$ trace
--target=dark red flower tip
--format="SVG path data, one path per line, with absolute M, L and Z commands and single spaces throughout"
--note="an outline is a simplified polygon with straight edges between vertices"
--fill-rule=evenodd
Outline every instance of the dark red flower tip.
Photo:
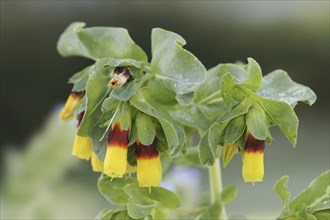
M 111 128 L 108 138 L 108 147 L 122 147 L 127 148 L 128 146 L 128 130 L 125 130 L 121 129 L 120 124 L 121 123 L 115 123 Z
M 264 151 L 265 145 L 265 141 L 263 140 L 259 140 L 253 137 L 253 135 L 249 132 L 248 132 L 245 144 L 244 152 L 253 153 L 258 153 L 256 152 L 263 153 Z
M 71 94 L 73 97 L 82 98 L 83 94 L 83 92 L 72 91 Z
M 152 144 L 151 144 L 147 146 L 142 144 L 138 139 L 136 142 L 136 149 L 135 147 L 136 153 L 136 157 L 138 160 L 141 159 L 151 159 L 153 158 L 158 157 L 159 153 L 156 148 L 155 140 Z

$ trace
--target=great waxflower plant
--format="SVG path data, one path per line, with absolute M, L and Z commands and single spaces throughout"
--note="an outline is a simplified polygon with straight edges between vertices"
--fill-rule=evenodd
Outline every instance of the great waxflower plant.
M 229 187 L 222 189 L 220 175 L 219 158 L 221 154 L 224 166 L 239 152 L 242 158 L 242 174 L 244 182 L 258 182 L 263 180 L 265 143 L 270 144 L 272 140 L 269 130 L 270 126 L 277 126 L 295 147 L 297 139 L 298 119 L 292 108 L 299 102 L 314 104 L 316 97 L 312 90 L 291 80 L 287 73 L 282 70 L 277 70 L 263 77 L 259 64 L 253 58 L 248 58 L 248 63 L 221 64 L 207 71 L 203 65 L 193 54 L 183 48 L 186 42 L 182 37 L 175 33 L 154 27 L 151 34 L 152 58 L 148 60 L 147 55 L 130 37 L 126 29 L 110 27 L 97 27 L 85 28 L 85 23 L 75 22 L 68 27 L 59 39 L 57 49 L 62 56 L 79 56 L 94 60 L 94 63 L 71 77 L 69 83 L 73 84 L 72 91 L 60 115 L 65 122 L 77 117 L 77 131 L 72 153 L 79 158 L 90 160 L 93 171 L 102 173 L 98 183 L 99 190 L 111 204 L 113 208 L 101 210 L 96 219 L 140 219 L 175 218 L 176 209 L 180 206 L 180 200 L 176 194 L 160 186 L 162 178 L 162 165 L 169 159 L 177 164 L 184 160 L 189 163 L 209 168 L 211 194 L 208 202 L 186 216 L 200 219 L 211 218 L 227 218 L 223 205 L 231 201 L 236 196 L 236 187 Z M 200 143 L 196 146 L 192 146 L 192 138 L 197 132 L 200 136 Z M 286 190 L 285 184 L 279 184 L 276 191 L 280 194 Z M 289 212 L 284 212 L 281 217 L 293 215 Z M 199 160 L 190 159 L 197 156 Z

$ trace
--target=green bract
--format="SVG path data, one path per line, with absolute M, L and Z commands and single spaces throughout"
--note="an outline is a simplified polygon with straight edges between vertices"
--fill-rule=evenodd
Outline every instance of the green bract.
M 182 47 L 187 43 L 182 37 L 175 33 L 159 28 L 152 29 L 151 38 L 152 56 L 149 61 L 145 53 L 130 37 L 126 28 L 98 27 L 85 28 L 85 23 L 75 22 L 70 25 L 61 36 L 56 47 L 62 56 L 79 56 L 92 59 L 94 63 L 75 74 L 68 81 L 73 84 L 72 91 L 84 94 L 75 108 L 76 115 L 85 112 L 76 135 L 92 139 L 93 151 L 101 162 L 105 160 L 108 138 L 112 123 L 120 117 L 118 132 L 128 131 L 127 158 L 129 165 L 137 166 L 136 143 L 151 147 L 155 144 L 157 152 L 168 156 L 179 164 L 191 164 L 199 166 L 213 165 L 220 155 L 221 147 L 228 144 L 237 144 L 232 153 L 245 148 L 246 134 L 250 133 L 257 140 L 271 143 L 272 138 L 268 128 L 276 125 L 294 146 L 297 141 L 298 119 L 292 108 L 300 101 L 313 105 L 317 96 L 307 87 L 293 82 L 283 70 L 277 70 L 263 77 L 261 67 L 253 58 L 247 58 L 247 64 L 241 63 L 220 64 L 207 71 L 201 62 L 191 53 Z M 136 219 L 169 218 L 169 209 L 177 209 L 180 205 L 180 200 L 174 193 L 161 187 L 140 188 L 135 178 L 126 176 L 114 179 L 102 175 L 98 183 L 99 190 L 109 202 L 117 205 L 116 209 L 105 209 L 100 212 L 96 219 Z M 229 187 L 218 193 L 213 202 L 202 205 L 188 217 L 200 219 L 213 218 L 218 219 L 223 212 L 223 205 L 231 201 L 236 196 L 236 187 Z M 317 216 L 324 216 L 324 208 L 320 208 L 312 201 L 306 202 L 303 208 L 295 204 L 303 195 L 294 200 L 288 205 L 289 194 L 285 186 L 287 180 L 284 176 L 275 188 L 284 202 L 288 214 L 307 209 L 298 215 L 307 216 L 313 213 Z M 198 147 L 192 147 L 192 138 L 197 132 L 201 136 Z

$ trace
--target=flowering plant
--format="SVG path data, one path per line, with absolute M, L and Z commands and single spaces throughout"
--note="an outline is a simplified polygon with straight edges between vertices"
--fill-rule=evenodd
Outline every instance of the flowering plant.
M 180 205 L 180 200 L 174 192 L 159 186 L 162 179 L 162 166 L 170 161 L 176 162 L 183 159 L 188 163 L 209 168 L 211 194 L 209 201 L 181 218 L 216 219 L 227 219 L 224 206 L 236 196 L 236 187 L 229 187 L 222 189 L 219 162 L 221 156 L 225 167 L 237 153 L 243 158 L 242 173 L 244 182 L 258 182 L 263 180 L 265 144 L 271 144 L 272 138 L 269 128 L 276 125 L 295 147 L 297 140 L 298 119 L 293 109 L 299 101 L 312 105 L 317 97 L 310 88 L 294 82 L 284 70 L 276 70 L 263 77 L 259 64 L 253 58 L 248 58 L 246 63 L 232 63 L 220 64 L 207 71 L 203 65 L 193 54 L 183 48 L 186 42 L 182 37 L 175 33 L 158 28 L 154 28 L 151 35 L 152 57 L 149 62 L 147 55 L 130 37 L 126 29 L 110 27 L 97 27 L 85 28 L 85 23 L 75 22 L 68 27 L 59 39 L 57 49 L 62 56 L 79 56 L 95 60 L 94 64 L 73 75 L 68 82 L 74 85 L 60 116 L 65 122 L 76 116 L 78 120 L 77 132 L 73 148 L 73 155 L 91 161 L 92 170 L 102 173 L 98 183 L 99 190 L 109 202 L 116 206 L 102 210 L 96 219 L 151 219 L 177 217 L 176 210 Z M 329 202 L 329 197 L 324 197 L 323 193 L 327 190 L 324 178 L 329 178 L 329 171 L 321 176 L 310 188 L 319 191 L 318 196 L 312 199 L 303 195 L 289 203 L 289 193 L 286 187 L 287 177 L 282 177 L 276 185 L 275 190 L 284 202 L 284 210 L 280 218 L 299 218 L 304 215 L 316 217 L 329 210 L 328 206 L 321 206 L 325 200 Z M 192 138 L 198 134 L 200 138 L 198 146 L 193 146 Z

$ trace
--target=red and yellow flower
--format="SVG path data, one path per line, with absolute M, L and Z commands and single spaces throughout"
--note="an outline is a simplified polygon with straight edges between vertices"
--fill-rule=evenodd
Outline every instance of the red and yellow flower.
M 109 135 L 108 140 L 106 154 L 104 162 L 104 173 L 111 177 L 121 177 L 125 174 L 127 167 L 127 163 L 128 141 L 128 136 L 129 132 L 128 130 L 124 130 L 121 125 L 121 118 L 119 118 L 112 124 Z
M 67 122 L 71 120 L 73 117 L 74 116 L 74 112 L 77 106 L 83 95 L 83 93 L 81 92 L 71 92 L 66 102 L 64 107 L 63 108 L 60 113 L 60 117 L 63 121 Z
M 247 134 L 244 151 L 243 165 L 242 170 L 242 175 L 245 183 L 246 182 L 259 182 L 263 180 L 264 172 L 264 159 L 265 141 L 263 140 L 258 140 L 255 138 L 253 136 L 250 132 L 247 132 Z
M 136 148 L 137 170 L 137 179 L 140 187 L 146 187 L 159 186 L 160 183 L 162 179 L 162 169 L 159 152 L 157 151 L 155 141 L 151 144 L 147 146 L 141 144 L 139 140 L 137 140 L 136 143 Z

